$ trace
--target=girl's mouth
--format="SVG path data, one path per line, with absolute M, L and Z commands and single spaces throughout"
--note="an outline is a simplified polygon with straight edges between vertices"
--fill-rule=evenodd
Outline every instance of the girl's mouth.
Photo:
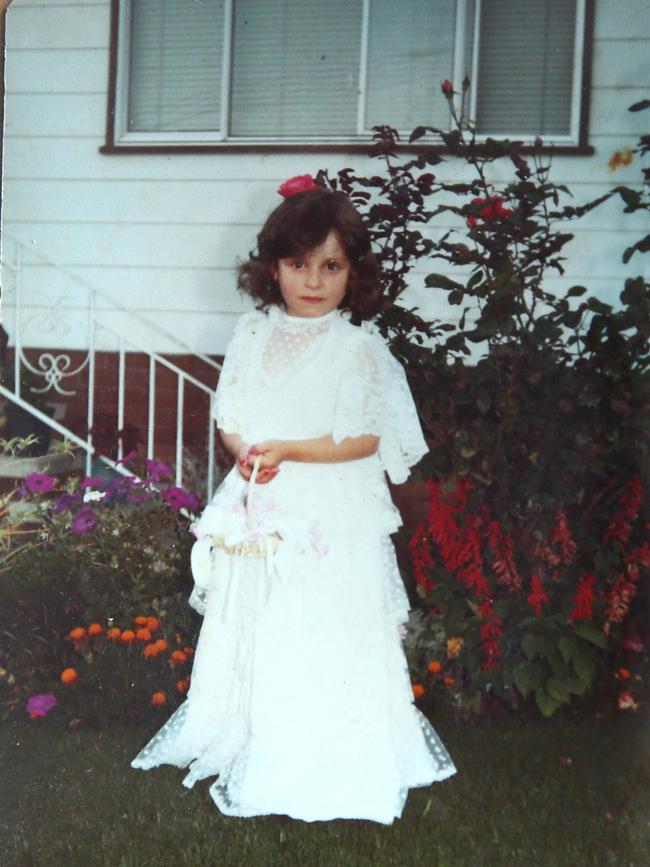
M 302 300 L 309 303 L 319 303 L 323 300 L 319 297 L 312 297 L 302 296 L 301 299 Z

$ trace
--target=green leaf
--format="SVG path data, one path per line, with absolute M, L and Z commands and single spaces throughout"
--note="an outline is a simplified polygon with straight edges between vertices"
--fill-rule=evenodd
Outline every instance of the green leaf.
M 448 290 L 455 290 L 462 293 L 465 290 L 462 284 L 444 275 L 436 274 L 430 274 L 425 277 L 425 284 L 427 287 L 438 288 L 442 288 Z
M 419 139 L 425 135 L 428 129 L 424 126 L 417 126 L 412 132 L 409 137 L 409 142 L 411 143 Z
M 605 635 L 594 627 L 592 624 L 586 621 L 579 621 L 575 624 L 574 629 L 575 633 L 580 637 L 602 649 L 606 649 L 608 646 L 608 641 Z
M 460 305 L 463 300 L 463 291 L 453 290 L 448 295 L 448 299 L 449 304 L 454 305 Z
M 541 653 L 541 643 L 538 636 L 528 632 L 523 638 L 521 644 L 525 654 L 528 659 L 533 659 Z
M 568 663 L 572 660 L 578 649 L 578 642 L 575 636 L 563 636 L 558 643 L 559 650 L 565 662 Z
M 588 291 L 586 287 L 577 285 L 569 288 L 567 292 L 567 297 L 576 297 L 580 296 L 584 294 Z
M 560 707 L 561 703 L 548 694 L 544 689 L 538 688 L 535 692 L 535 697 L 537 705 L 544 716 L 549 717 Z
M 563 678 L 553 676 L 547 681 L 546 688 L 547 692 L 552 698 L 561 703 L 567 703 L 570 699 L 570 693 Z
M 531 691 L 535 689 L 540 685 L 542 677 L 542 670 L 540 664 L 532 664 L 522 661 L 513 669 L 513 679 L 517 688 L 525 699 Z
M 586 687 L 590 687 L 594 680 L 596 672 L 596 662 L 595 651 L 591 648 L 583 646 L 578 648 L 578 651 L 572 659 L 572 664 L 575 672 Z
M 586 691 L 587 687 L 580 678 L 575 675 L 569 675 L 562 680 L 570 693 L 577 695 L 583 695 Z
M 570 673 L 570 670 L 567 664 L 564 660 L 560 652 L 555 648 L 546 654 L 548 660 L 555 675 L 561 678 L 567 677 Z
M 650 99 L 644 99 L 635 103 L 628 107 L 628 111 L 633 112 L 644 110 L 650 107 Z

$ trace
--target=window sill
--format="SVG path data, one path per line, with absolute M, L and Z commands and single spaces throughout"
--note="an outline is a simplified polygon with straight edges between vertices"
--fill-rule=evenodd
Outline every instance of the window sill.
M 193 145 L 125 145 L 105 144 L 98 149 L 101 154 L 114 156 L 115 155 L 191 154 L 246 153 L 298 153 L 309 152 L 338 153 L 356 153 L 368 155 L 372 148 L 372 142 L 324 143 L 310 142 L 301 144 L 291 143 L 252 143 L 233 143 Z M 569 144 L 547 145 L 537 148 L 531 144 L 523 144 L 519 151 L 524 154 L 537 153 L 545 155 L 572 156 L 592 156 L 595 152 L 594 146 L 585 144 Z M 419 142 L 411 145 L 407 143 L 399 144 L 394 149 L 398 152 L 448 155 L 450 151 L 446 146 Z

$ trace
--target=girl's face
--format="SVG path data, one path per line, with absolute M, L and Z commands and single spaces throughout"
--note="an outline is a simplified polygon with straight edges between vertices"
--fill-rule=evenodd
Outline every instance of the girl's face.
M 345 296 L 351 271 L 351 264 L 335 232 L 330 232 L 323 244 L 302 256 L 279 259 L 271 270 L 274 278 L 278 283 L 289 316 L 312 318 L 324 315 L 339 307 Z

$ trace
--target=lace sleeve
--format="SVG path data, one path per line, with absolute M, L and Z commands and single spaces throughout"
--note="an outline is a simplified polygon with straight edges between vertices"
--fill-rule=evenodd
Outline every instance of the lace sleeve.
M 334 442 L 340 442 L 343 438 L 372 434 L 380 437 L 379 454 L 384 468 L 393 483 L 403 483 L 408 477 L 410 467 L 417 463 L 428 450 L 422 431 L 416 409 L 403 368 L 390 352 L 379 332 L 370 325 L 363 325 L 363 340 L 357 341 L 344 361 L 341 384 L 337 398 L 333 435 Z
M 241 395 L 243 391 L 243 381 L 246 364 L 250 356 L 250 346 L 258 313 L 249 313 L 243 315 L 238 321 L 227 349 L 219 377 L 214 405 L 214 414 L 218 427 L 226 433 L 239 433 L 242 418 Z

